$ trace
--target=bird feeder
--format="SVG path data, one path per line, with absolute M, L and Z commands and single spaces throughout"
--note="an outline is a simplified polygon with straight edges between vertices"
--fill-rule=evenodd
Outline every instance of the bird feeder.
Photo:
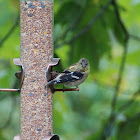
M 0 89 L 0 91 L 20 92 L 21 100 L 21 128 L 20 135 L 15 136 L 13 140 L 59 140 L 59 137 L 53 133 L 53 92 L 58 91 L 74 91 L 80 89 L 55 89 L 51 86 L 45 87 L 46 83 L 52 78 L 52 74 L 51 74 L 53 66 L 57 65 L 60 59 L 58 58 L 53 58 L 53 0 L 20 0 L 20 7 L 21 11 L 20 16 L 20 35 L 21 39 L 20 42 L 21 49 L 20 54 L 20 58 L 14 58 L 14 64 L 21 67 L 21 71 L 16 72 L 16 77 L 20 79 L 19 89 Z

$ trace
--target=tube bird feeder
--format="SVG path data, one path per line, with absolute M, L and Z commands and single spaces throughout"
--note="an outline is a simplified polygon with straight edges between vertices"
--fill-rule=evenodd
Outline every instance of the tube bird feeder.
M 20 90 L 21 100 L 21 132 L 20 136 L 15 136 L 14 140 L 15 139 L 26 140 L 41 140 L 46 138 L 48 140 L 59 139 L 59 137 L 53 134 L 53 96 L 51 88 L 45 88 L 45 84 L 48 80 L 51 70 L 51 66 L 56 65 L 60 59 L 54 59 L 53 56 L 53 0 L 20 0 L 20 6 L 21 12 L 20 17 L 21 29 L 20 33 L 21 37 L 21 50 L 20 59 L 15 59 L 18 61 L 18 65 L 22 67 L 23 78 L 22 79 L 22 86 Z
M 53 73 L 56 71 L 52 72 L 52 66 L 57 65 L 60 59 L 58 58 L 53 58 L 53 0 L 20 0 L 20 7 L 21 10 L 20 15 L 20 39 L 21 45 L 20 58 L 14 58 L 14 64 L 21 67 L 21 71 L 16 71 L 16 77 L 20 79 L 20 84 L 19 89 L 0 89 L 0 91 L 16 92 L 20 92 L 21 98 L 21 128 L 20 135 L 16 135 L 13 140 L 59 140 L 59 136 L 53 134 L 53 93 L 57 91 L 79 91 L 79 88 L 64 89 L 54 89 L 53 85 L 46 87 L 47 82 L 53 78 Z

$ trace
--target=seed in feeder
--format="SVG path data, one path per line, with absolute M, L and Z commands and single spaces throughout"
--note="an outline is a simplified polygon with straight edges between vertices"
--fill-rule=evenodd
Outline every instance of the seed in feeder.
M 28 17 L 32 17 L 34 15 L 32 13 L 28 15 Z
M 34 49 L 33 52 L 36 53 L 39 51 L 36 49 Z
M 38 128 L 37 131 L 41 131 L 43 130 Z
M 35 105 L 36 104 L 39 102 L 35 101 Z
M 35 95 L 31 93 L 27 94 L 30 96 L 34 96 Z
M 44 8 L 47 6 L 42 4 L 41 3 L 41 7 Z
M 45 94 L 43 95 L 46 96 L 49 94 L 47 93 Z
M 36 111 L 33 111 L 30 113 L 35 114 L 36 114 Z
M 29 3 L 28 6 L 30 9 L 32 5 L 32 3 Z
M 25 8 L 24 11 L 27 11 L 27 8 Z
M 29 8 L 36 8 L 36 6 L 32 6 Z

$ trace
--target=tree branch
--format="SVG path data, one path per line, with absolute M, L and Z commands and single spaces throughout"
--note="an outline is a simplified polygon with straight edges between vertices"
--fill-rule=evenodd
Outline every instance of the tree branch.
M 114 95 L 112 100 L 112 104 L 111 111 L 109 118 L 106 124 L 100 137 L 100 139 L 105 139 L 109 137 L 110 137 L 112 131 L 112 127 L 114 126 L 116 114 L 115 116 L 115 109 L 117 101 L 117 99 L 120 87 L 121 81 L 122 81 L 123 73 L 125 65 L 127 53 L 127 50 L 128 46 L 127 46 L 129 38 L 129 34 L 121 18 L 118 8 L 116 1 L 117 0 L 113 0 L 112 3 L 112 7 L 113 5 L 114 10 L 117 20 L 121 27 L 124 33 L 124 48 L 122 56 L 122 60 L 121 62 L 119 71 L 118 76 L 117 82 L 116 82 Z
M 85 13 L 85 11 L 88 5 L 89 1 L 87 0 L 85 6 L 79 15 L 79 17 L 69 26 L 63 34 L 63 35 L 60 36 L 56 41 L 56 42 L 60 39 L 62 39 L 66 37 L 69 31 L 73 30 L 79 23 L 81 20 L 81 19 Z
M 129 107 L 135 100 L 138 95 L 140 95 L 140 89 L 134 93 L 129 101 L 127 102 L 118 109 L 119 112 L 124 111 L 127 107 L 128 109 L 128 105 Z
M 115 108 L 117 100 L 117 97 L 119 92 L 120 86 L 122 79 L 124 69 L 126 60 L 127 50 L 128 46 L 127 45 L 129 37 L 128 31 L 127 30 L 121 19 L 121 17 L 119 13 L 117 5 L 116 0 L 113 0 L 112 4 L 114 8 L 114 11 L 116 15 L 117 20 L 121 26 L 122 29 L 125 35 L 124 42 L 125 43 L 122 57 L 122 61 L 120 67 L 118 76 L 118 80 L 117 80 L 115 88 L 115 92 L 112 102 L 112 113 Z
M 135 40 L 140 41 L 140 37 L 130 34 L 129 33 L 130 38 L 134 39 Z
M 136 114 L 127 120 L 127 122 L 130 121 L 131 122 L 138 118 L 140 118 L 140 112 Z
M 64 45 L 65 44 L 70 44 L 74 42 L 74 41 L 80 37 L 89 30 L 96 21 L 101 17 L 111 4 L 115 6 L 114 7 L 117 7 L 117 11 L 116 8 L 114 8 L 115 12 L 116 12 L 116 16 L 121 26 L 123 31 L 124 31 L 125 35 L 125 39 L 123 40 L 126 42 L 125 40 L 129 40 L 127 39 L 130 38 L 134 39 L 138 41 L 140 41 L 140 38 L 134 35 L 128 33 L 128 32 L 123 23 L 121 19 L 119 19 L 120 15 L 118 11 L 118 7 L 115 1 L 116 0 L 111 0 L 107 2 L 102 8 L 93 18 L 83 29 L 72 38 L 68 41 L 64 40 L 62 43 L 58 44 L 57 44 L 53 47 L 57 48 Z M 80 15 L 79 18 L 79 19 L 72 24 L 73 25 L 69 27 L 66 31 L 60 38 L 65 37 L 68 32 L 76 26 L 76 22 L 77 24 L 78 22 L 81 17 Z M 81 14 L 82 16 L 82 13 Z
M 0 48 L 2 46 L 4 42 L 8 39 L 15 29 L 19 23 L 20 17 L 20 16 L 19 14 L 14 24 L 8 32 L 3 38 L 2 40 L 1 38 L 0 44 Z
M 109 0 L 102 8 L 93 18 L 84 28 L 71 39 L 68 41 L 64 41 L 60 44 L 56 44 L 55 47 L 56 48 L 57 48 L 65 44 L 70 44 L 80 37 L 81 36 L 88 31 L 89 31 L 89 30 L 92 26 L 104 13 L 112 3 L 113 0 Z
M 114 0 L 111 0 L 107 2 L 102 8 L 95 16 L 83 29 L 72 38 L 69 42 L 72 43 L 73 42 L 78 38 L 88 31 L 89 31 L 89 30 L 92 26 L 104 13 L 108 8 L 112 2 Z

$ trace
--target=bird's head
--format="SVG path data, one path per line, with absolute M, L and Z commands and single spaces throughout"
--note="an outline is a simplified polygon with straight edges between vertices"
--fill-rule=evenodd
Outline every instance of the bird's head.
M 81 58 L 79 61 L 79 63 L 82 67 L 83 69 L 87 70 L 89 66 L 89 63 L 87 59 L 85 58 Z

